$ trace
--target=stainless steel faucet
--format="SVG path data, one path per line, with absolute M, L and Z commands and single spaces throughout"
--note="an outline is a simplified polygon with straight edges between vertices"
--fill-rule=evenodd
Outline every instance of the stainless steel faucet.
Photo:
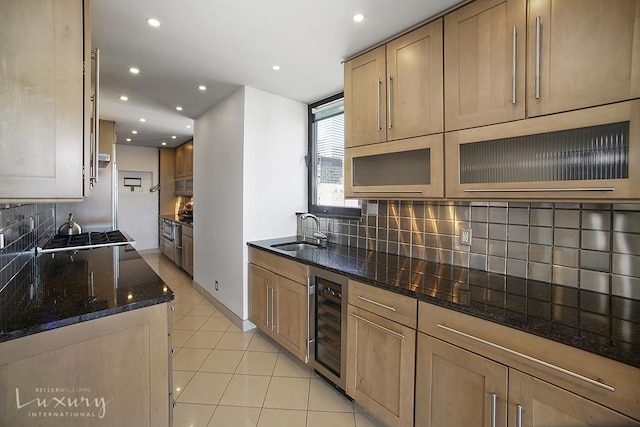
M 299 217 L 303 220 L 309 218 L 315 221 L 316 226 L 316 230 L 313 234 L 314 237 L 318 239 L 317 243 L 320 244 L 326 244 L 328 240 L 328 236 L 320 231 L 320 226 L 318 218 L 314 215 L 309 213 L 304 213 Z

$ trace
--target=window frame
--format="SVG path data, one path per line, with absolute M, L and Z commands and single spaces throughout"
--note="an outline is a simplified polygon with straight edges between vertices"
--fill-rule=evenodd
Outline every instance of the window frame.
M 361 219 L 361 208 L 349 207 L 343 207 L 315 204 L 317 191 L 316 184 L 317 151 L 316 142 L 314 138 L 314 120 L 313 109 L 318 107 L 344 98 L 344 93 L 342 92 L 336 94 L 315 102 L 308 105 L 308 153 L 306 158 L 308 183 L 308 212 L 318 216 L 340 218 Z M 344 167 L 344 158 L 343 160 L 343 169 Z

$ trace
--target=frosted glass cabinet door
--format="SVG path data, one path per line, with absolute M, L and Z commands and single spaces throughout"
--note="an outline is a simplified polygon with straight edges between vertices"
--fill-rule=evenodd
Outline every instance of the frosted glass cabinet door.
M 508 123 L 447 133 L 445 139 L 445 153 L 449 163 L 446 170 L 447 198 L 486 199 L 573 200 L 640 200 L 640 100 L 621 103 L 530 119 L 522 122 Z
M 414 200 L 428 198 L 440 198 L 444 195 L 443 178 L 443 134 L 434 135 L 346 149 L 345 154 L 345 196 L 353 198 L 390 199 L 407 199 Z

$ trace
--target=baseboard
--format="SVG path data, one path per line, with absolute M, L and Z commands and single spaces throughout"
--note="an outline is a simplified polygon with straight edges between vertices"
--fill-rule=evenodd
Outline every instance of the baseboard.
M 137 250 L 138 253 L 142 255 L 149 254 L 161 253 L 161 252 L 159 248 L 151 248 L 149 249 L 141 250 Z
M 244 320 L 239 317 L 222 303 L 218 300 L 205 289 L 194 280 L 192 282 L 194 288 L 198 292 L 218 310 L 222 312 L 225 316 L 231 320 L 233 324 L 243 331 L 245 332 L 257 328 L 254 324 L 248 320 Z

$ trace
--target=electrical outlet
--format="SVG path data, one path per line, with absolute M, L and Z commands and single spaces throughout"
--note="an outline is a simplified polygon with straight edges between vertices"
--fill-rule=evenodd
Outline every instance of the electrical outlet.
M 215 291 L 218 291 L 218 286 L 219 288 L 218 282 L 216 279 L 215 284 Z
M 464 245 L 469 246 L 471 245 L 472 237 L 472 229 L 468 228 L 461 228 L 460 231 L 460 245 Z

